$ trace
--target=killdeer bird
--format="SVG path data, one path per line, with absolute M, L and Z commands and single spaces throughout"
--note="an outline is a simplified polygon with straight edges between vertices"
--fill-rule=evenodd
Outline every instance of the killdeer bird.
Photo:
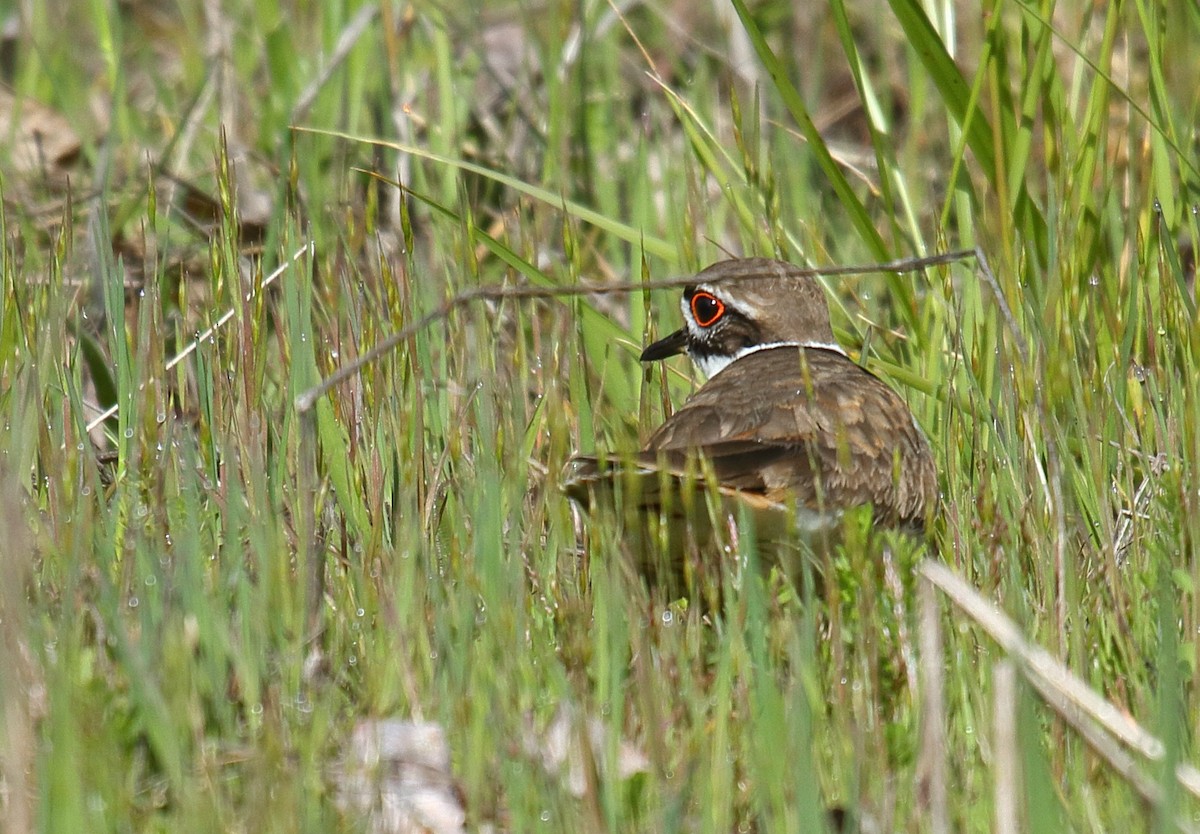
M 773 517 L 772 528 L 797 527 L 809 537 L 839 528 L 844 511 L 870 503 L 875 525 L 920 529 L 936 504 L 936 474 L 929 444 L 903 399 L 885 383 L 850 359 L 834 338 L 824 291 L 815 279 L 785 262 L 760 258 L 722 261 L 702 271 L 682 295 L 683 328 L 644 348 L 642 362 L 658 361 L 686 352 L 709 379 L 652 434 L 642 450 L 627 460 L 581 455 L 569 460 L 562 483 L 568 495 L 583 505 L 615 482 L 640 513 L 663 510 L 669 492 L 690 480 L 692 492 L 713 485 L 728 512 L 740 502 L 754 511 L 755 518 Z

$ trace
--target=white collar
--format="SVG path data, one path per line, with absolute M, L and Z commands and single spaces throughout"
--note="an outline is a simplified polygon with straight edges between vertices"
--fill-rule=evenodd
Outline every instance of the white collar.
M 734 361 L 748 355 L 759 351 L 781 347 L 811 348 L 832 351 L 847 357 L 846 352 L 839 344 L 833 343 L 786 341 L 763 343 L 744 347 L 732 356 L 721 356 L 712 354 L 692 357 L 706 378 L 710 379 Z

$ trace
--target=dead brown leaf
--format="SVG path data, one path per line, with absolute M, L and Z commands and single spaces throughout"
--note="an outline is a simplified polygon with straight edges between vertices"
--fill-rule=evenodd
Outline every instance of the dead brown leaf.
M 8 147 L 6 163 L 14 173 L 21 175 L 40 174 L 47 176 L 63 175 L 78 157 L 81 147 L 80 139 L 66 119 L 56 111 L 34 100 L 15 96 L 9 89 L 0 87 L 0 147 Z

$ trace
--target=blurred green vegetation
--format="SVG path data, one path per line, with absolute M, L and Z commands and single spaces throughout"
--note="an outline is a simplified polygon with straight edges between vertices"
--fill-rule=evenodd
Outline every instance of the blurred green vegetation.
M 0 600 L 1 809 L 13 831 L 363 831 L 362 818 L 338 802 L 338 762 L 359 719 L 402 715 L 442 723 L 472 830 L 818 831 L 831 807 L 896 831 L 932 830 L 917 752 L 915 564 L 929 552 L 953 567 L 1096 689 L 1167 741 L 1165 762 L 1196 761 L 1200 556 L 1200 393 L 1194 279 L 1200 197 L 1200 8 L 1193 3 L 968 3 L 542 4 L 84 1 L 19 5 L 2 13 L 0 76 L 12 94 L 1 122 L 0 523 L 5 584 Z M 827 281 L 837 334 L 850 351 L 904 393 L 937 452 L 943 509 L 929 546 L 873 537 L 818 566 L 825 582 L 814 595 L 732 563 L 716 573 L 715 605 L 667 600 L 627 569 L 619 532 L 587 519 L 585 555 L 557 475 L 573 450 L 631 450 L 693 384 L 688 367 L 639 368 L 640 345 L 678 324 L 675 292 L 471 305 L 420 332 L 300 414 L 295 396 L 455 294 L 485 285 L 557 285 L 678 276 L 731 254 L 773 255 L 808 264 L 858 264 L 978 245 L 987 263 Z M 1026 691 L 1021 694 L 1022 831 L 1159 831 L 1200 814 L 1175 788 L 1151 808 Z M 953 830 L 994 830 L 991 670 L 1001 650 L 946 609 L 946 721 Z M 646 754 L 649 770 L 630 779 L 594 778 L 579 797 L 537 755 L 543 731 L 564 705 L 604 720 L 609 765 L 624 740 Z M 201 333 L 196 351 L 166 364 Z

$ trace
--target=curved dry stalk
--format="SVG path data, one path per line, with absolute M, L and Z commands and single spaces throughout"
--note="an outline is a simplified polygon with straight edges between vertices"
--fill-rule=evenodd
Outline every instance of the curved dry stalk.
M 1163 742 L 1089 686 L 1048 651 L 1027 641 L 1020 628 L 992 602 L 943 564 L 927 560 L 921 565 L 920 573 L 929 585 L 937 588 L 1011 656 L 1019 662 L 1019 669 L 1048 706 L 1063 720 L 1081 735 L 1091 748 L 1132 784 L 1148 801 L 1155 802 L 1158 796 L 1154 791 L 1147 791 L 1147 781 L 1139 778 L 1127 757 L 1113 754 L 1113 746 L 1102 743 L 1105 738 L 1113 738 L 1149 762 L 1160 763 L 1166 754 Z M 1200 770 L 1185 762 L 1175 767 L 1175 775 L 1179 785 L 1193 798 L 1200 799 Z
M 428 326 L 447 317 L 457 309 L 476 301 L 486 301 L 570 298 L 591 295 L 642 292 L 647 290 L 684 287 L 694 282 L 693 275 L 652 281 L 627 281 L 600 285 L 584 284 L 550 287 L 489 285 L 466 290 L 449 299 L 429 313 L 385 338 L 373 348 L 341 368 L 298 396 L 295 403 L 297 411 L 302 414 L 310 410 L 318 399 L 334 387 L 352 376 Z M 923 257 L 907 258 L 874 265 L 795 268 L 795 274 L 800 276 L 827 277 L 892 272 L 909 272 L 979 257 L 979 249 L 964 249 Z

